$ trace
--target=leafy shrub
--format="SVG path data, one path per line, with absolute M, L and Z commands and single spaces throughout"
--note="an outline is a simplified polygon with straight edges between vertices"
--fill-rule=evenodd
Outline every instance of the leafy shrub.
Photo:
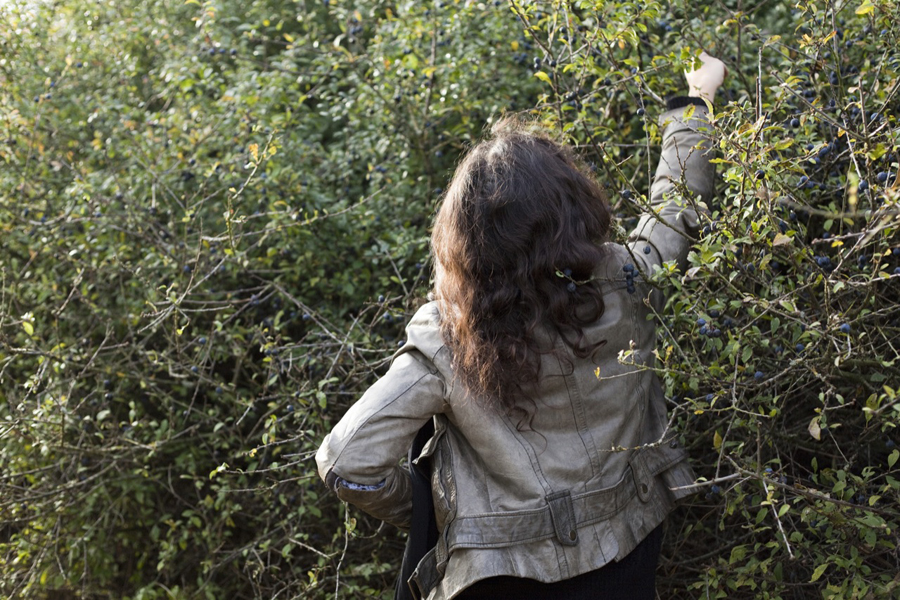
M 658 586 L 663 597 L 794 598 L 894 597 L 897 592 L 897 459 L 900 242 L 897 233 L 898 6 L 879 0 L 846 5 L 721 2 L 560 2 L 210 1 L 66 2 L 1 7 L 0 210 L 2 217 L 1 402 L 0 593 L 10 597 L 251 598 L 377 595 L 391 586 L 403 536 L 334 501 L 316 477 L 312 453 L 343 410 L 384 370 L 408 318 L 428 289 L 427 230 L 433 208 L 460 153 L 503 111 L 524 111 L 561 130 L 596 168 L 624 233 L 644 205 L 658 150 L 662 99 L 683 89 L 680 73 L 701 48 L 724 59 L 731 72 L 714 108 L 721 190 L 685 273 L 656 273 L 670 298 L 660 322 L 659 372 L 670 396 L 674 427 L 682 431 L 704 485 L 670 520 Z

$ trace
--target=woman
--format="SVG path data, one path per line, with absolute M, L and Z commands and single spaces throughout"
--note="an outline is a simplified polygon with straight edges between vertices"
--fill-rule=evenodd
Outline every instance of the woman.
M 651 188 L 653 212 L 642 216 L 626 247 L 606 241 L 611 218 L 601 189 L 583 170 L 570 149 L 505 121 L 490 139 L 475 146 L 459 165 L 436 218 L 432 242 L 436 266 L 434 300 L 418 311 L 407 328 L 408 341 L 396 355 L 389 371 L 352 407 L 325 440 L 316 457 L 320 474 L 336 495 L 378 518 L 408 528 L 411 508 L 409 472 L 397 464 L 422 424 L 434 418 L 435 433 L 421 454 L 432 459 L 432 488 L 439 534 L 438 546 L 421 561 L 410 583 L 425 598 L 652 598 L 663 520 L 694 477 L 683 450 L 668 425 L 662 387 L 651 370 L 656 330 L 648 315 L 663 308 L 664 298 L 644 280 L 658 264 L 675 260 L 684 269 L 691 238 L 698 229 L 698 201 L 708 202 L 715 191 L 709 145 L 703 134 L 706 100 L 712 100 L 726 73 L 723 63 L 703 53 L 699 70 L 686 74 L 692 96 L 671 100 L 660 121 L 666 125 L 661 159 Z

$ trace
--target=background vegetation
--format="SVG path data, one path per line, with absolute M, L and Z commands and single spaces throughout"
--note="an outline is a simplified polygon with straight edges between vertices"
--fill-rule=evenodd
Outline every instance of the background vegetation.
M 731 73 L 715 107 L 721 194 L 686 272 L 657 275 L 672 297 L 660 324 L 660 372 L 698 473 L 709 483 L 669 520 L 658 588 L 662 598 L 892 598 L 900 592 L 897 424 L 900 420 L 900 242 L 897 194 L 900 6 L 889 0 L 757 0 L 592 1 L 180 0 L 13 0 L 0 5 L 0 595 L 11 598 L 353 598 L 382 594 L 391 587 L 404 539 L 402 534 L 338 503 L 317 479 L 311 453 L 349 404 L 384 371 L 408 318 L 429 289 L 430 267 L 426 239 L 435 204 L 461 151 L 503 112 L 527 112 L 565 134 L 606 185 L 623 235 L 643 206 L 661 138 L 656 121 L 665 96 L 683 91 L 681 70 L 702 48 L 724 59 Z

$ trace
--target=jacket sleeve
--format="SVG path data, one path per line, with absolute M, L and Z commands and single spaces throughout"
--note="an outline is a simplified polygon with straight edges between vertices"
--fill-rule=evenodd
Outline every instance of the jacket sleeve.
M 372 516 L 402 528 L 408 528 L 411 514 L 411 485 L 409 471 L 399 465 L 400 458 L 405 457 L 416 434 L 428 419 L 443 410 L 445 402 L 444 382 L 434 365 L 412 342 L 408 342 L 395 356 L 389 371 L 355 403 L 326 437 L 316 454 L 319 475 L 341 500 L 351 503 Z
M 698 202 L 709 204 L 714 194 L 715 165 L 709 162 L 714 153 L 707 134 L 712 131 L 708 121 L 708 111 L 704 102 L 698 98 L 681 97 L 670 100 L 666 111 L 659 119 L 660 125 L 665 127 L 662 142 L 662 151 L 650 192 L 651 212 L 644 214 L 629 237 L 628 245 L 643 270 L 651 274 L 656 265 L 675 260 L 682 272 L 687 264 L 687 255 L 693 240 L 699 232 L 699 210 L 705 210 Z M 693 116 L 685 118 L 686 104 L 693 108 Z M 692 194 L 682 194 L 685 189 Z

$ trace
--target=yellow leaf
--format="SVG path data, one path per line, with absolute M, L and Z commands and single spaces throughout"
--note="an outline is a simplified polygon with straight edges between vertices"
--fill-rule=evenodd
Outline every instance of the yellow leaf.
M 773 246 L 778 246 L 791 243 L 792 238 L 784 234 L 779 233 L 775 237 L 773 241 Z
M 713 441 L 715 450 L 716 449 L 720 449 L 722 445 L 723 440 L 722 437 L 718 431 L 717 430 L 714 434 L 714 439 Z
M 683 117 L 682 117 L 685 121 L 690 120 L 693 116 L 695 112 L 695 105 L 691 104 L 685 108 L 683 113 Z
M 291 35 L 287 33 L 284 33 L 283 36 L 287 41 L 291 43 L 294 42 L 294 37 Z
M 514 51 L 517 51 L 519 47 L 519 45 L 518 41 L 513 40 L 511 43 L 511 46 Z
M 819 422 L 819 416 L 815 416 L 811 421 L 809 425 L 808 430 L 810 434 L 813 438 L 817 440 L 821 440 L 821 428 Z
M 25 331 L 29 336 L 33 336 L 34 330 L 33 324 L 27 321 L 23 321 L 22 326 Z
M 249 145 L 248 148 L 254 161 L 258 161 L 258 145 L 254 143 Z
M 536 77 L 545 82 L 549 84 L 551 83 L 551 80 L 549 76 L 545 72 L 541 71 L 537 71 L 534 75 Z
M 856 9 L 855 13 L 858 15 L 865 15 L 870 13 L 874 11 L 874 7 L 869 0 L 866 0 L 860 7 Z

